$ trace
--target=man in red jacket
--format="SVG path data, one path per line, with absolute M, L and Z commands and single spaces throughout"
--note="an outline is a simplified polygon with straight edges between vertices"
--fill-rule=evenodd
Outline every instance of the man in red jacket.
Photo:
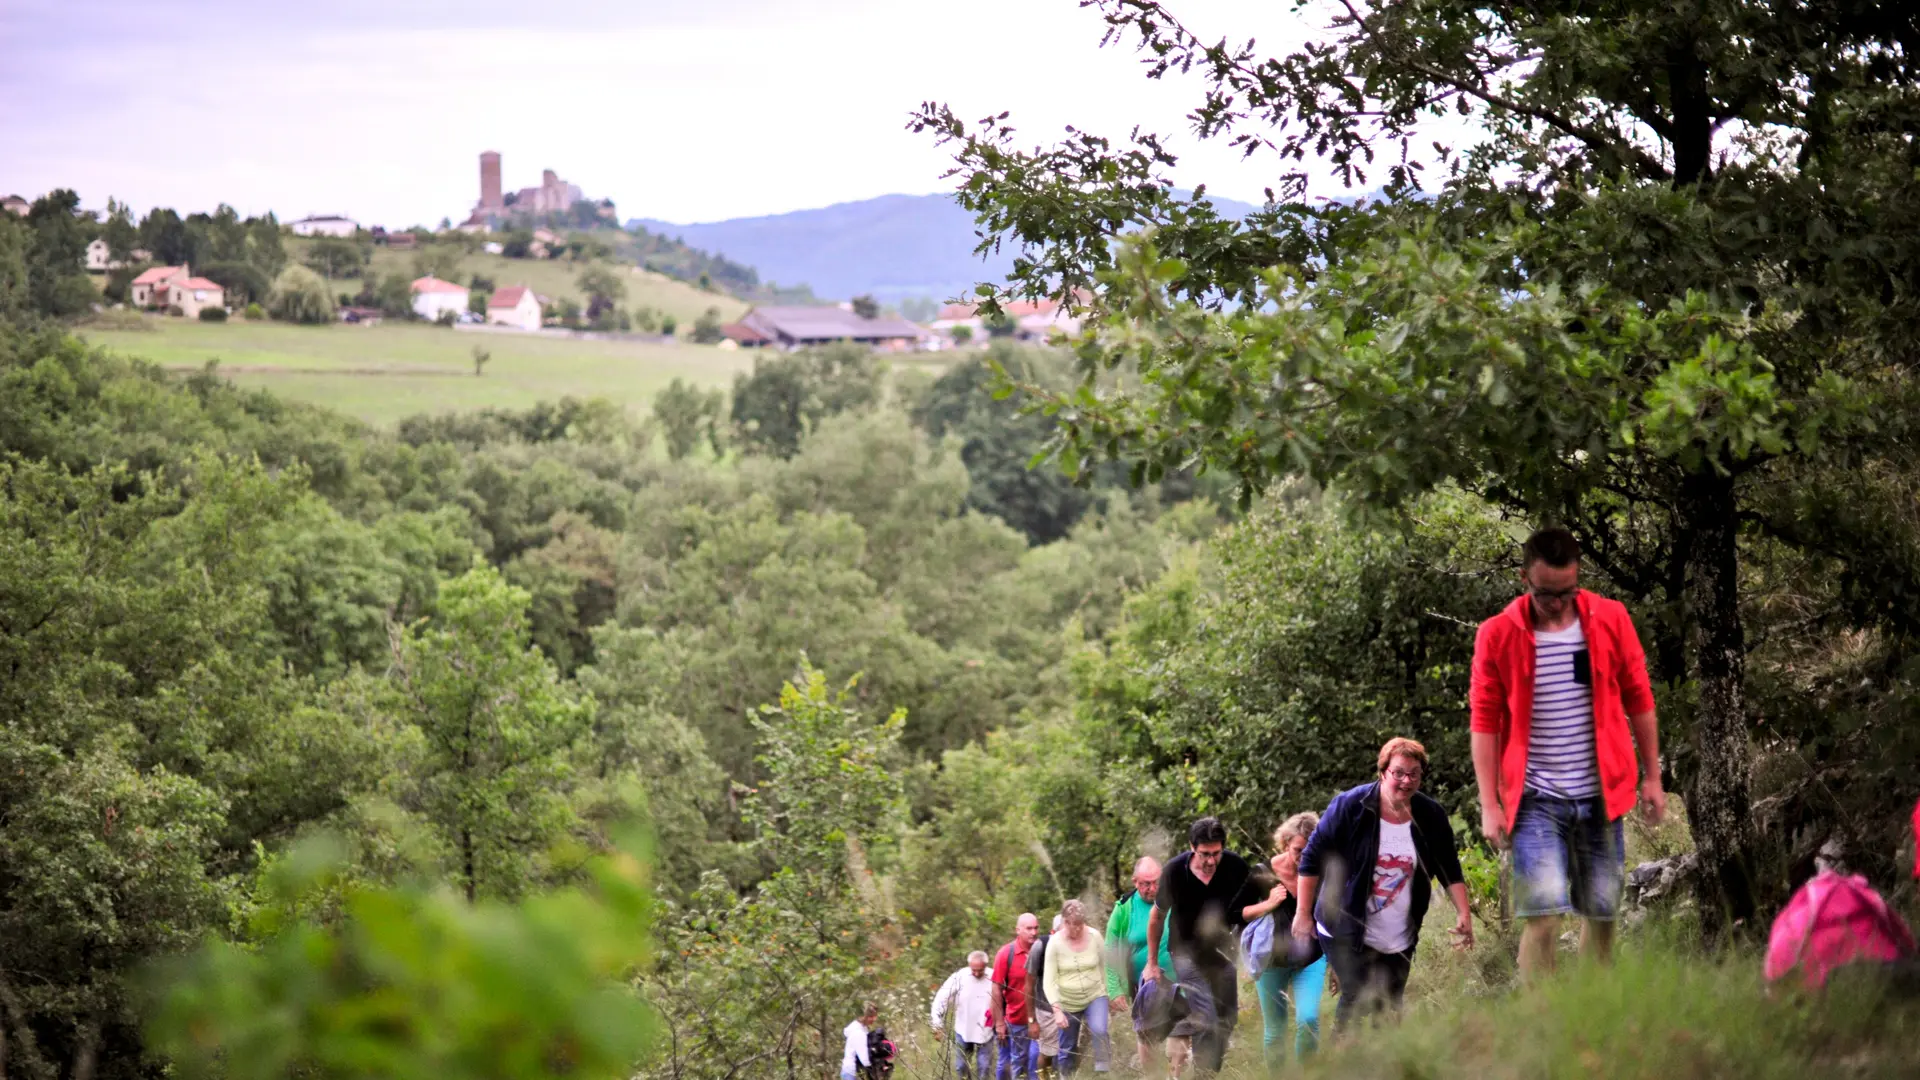
M 1582 952 L 1601 961 L 1608 960 L 1624 876 L 1623 816 L 1641 800 L 1646 818 L 1656 825 L 1665 814 L 1665 794 L 1661 785 L 1656 714 L 1642 646 L 1624 605 L 1578 588 L 1580 547 L 1564 529 L 1543 529 L 1530 536 L 1523 547 L 1523 582 L 1528 591 L 1478 629 L 1471 681 L 1471 742 L 1485 834 L 1495 846 L 1513 845 L 1515 915 L 1525 920 L 1518 963 L 1524 980 L 1552 971 L 1561 914 L 1583 916 Z

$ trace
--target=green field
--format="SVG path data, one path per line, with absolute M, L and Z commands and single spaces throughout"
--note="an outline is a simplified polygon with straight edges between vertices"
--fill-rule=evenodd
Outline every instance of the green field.
M 752 365 L 752 355 L 705 346 L 586 340 L 534 334 L 466 332 L 418 324 L 304 326 L 237 320 L 223 324 L 147 316 L 145 330 L 80 329 L 80 335 L 97 345 L 176 369 L 197 369 L 213 359 L 235 384 L 269 389 L 285 398 L 326 406 L 384 427 L 414 413 L 460 411 L 486 407 L 522 408 L 564 396 L 605 397 L 636 411 L 646 408 L 654 393 L 678 376 L 703 385 L 721 386 Z M 482 377 L 474 377 L 471 351 L 477 345 L 492 355 Z
M 717 308 L 724 322 L 736 320 L 748 310 L 749 304 L 723 293 L 704 291 L 691 284 L 627 264 L 612 264 L 628 288 L 622 305 L 633 311 L 645 307 L 673 316 L 680 324 L 682 332 L 709 307 Z M 536 293 L 556 299 L 569 298 L 584 304 L 586 298 L 575 285 L 579 273 L 591 264 L 563 260 L 512 259 L 477 251 L 462 256 L 456 283 L 467 285 L 475 274 L 492 279 L 498 286 L 529 285 Z M 395 273 L 414 276 L 413 258 L 421 249 L 395 250 L 375 246 L 371 269 L 377 277 Z M 310 240 L 288 237 L 285 242 L 289 259 L 303 264 Z M 333 292 L 358 292 L 359 279 L 333 281 Z

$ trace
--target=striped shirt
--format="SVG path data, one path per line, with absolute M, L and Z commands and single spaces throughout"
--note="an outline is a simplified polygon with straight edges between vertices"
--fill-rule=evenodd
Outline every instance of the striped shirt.
M 1572 627 L 1557 631 L 1535 631 L 1535 669 L 1532 723 L 1529 735 L 1525 784 L 1542 794 L 1564 798 L 1591 798 L 1601 794 L 1596 758 L 1591 685 L 1575 681 L 1575 656 L 1586 652 L 1586 637 L 1578 620 Z

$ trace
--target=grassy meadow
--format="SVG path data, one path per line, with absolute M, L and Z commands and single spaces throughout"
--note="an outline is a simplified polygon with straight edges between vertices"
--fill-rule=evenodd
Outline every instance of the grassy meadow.
M 694 285 L 628 264 L 609 263 L 620 275 L 628 290 L 623 306 L 635 311 L 644 307 L 675 317 L 683 330 L 710 307 L 717 308 L 723 320 L 733 321 L 748 311 L 749 304 L 723 293 L 704 291 Z M 481 252 L 462 255 L 457 283 L 467 285 L 475 274 L 491 279 L 500 287 L 526 284 L 542 295 L 557 299 L 570 298 L 584 305 L 585 297 L 576 286 L 577 276 L 592 263 L 564 260 L 513 259 Z M 376 245 L 370 270 L 377 276 L 399 273 L 414 277 L 414 257 L 422 249 L 395 250 Z M 285 241 L 289 258 L 303 265 L 311 240 L 289 237 Z M 360 280 L 333 280 L 333 292 L 358 292 Z
M 635 410 L 645 409 L 655 392 L 677 377 L 702 385 L 722 386 L 753 364 L 750 354 L 682 343 L 634 343 L 515 333 L 458 331 L 424 324 L 297 326 L 278 322 L 235 320 L 221 324 L 147 315 L 138 329 L 83 327 L 79 334 L 95 344 L 174 369 L 197 369 L 214 360 L 235 384 L 268 389 L 286 398 L 325 406 L 383 427 L 414 413 L 460 411 L 485 407 L 523 408 L 565 396 L 604 397 Z M 492 353 L 482 376 L 474 377 L 472 351 L 477 346 Z

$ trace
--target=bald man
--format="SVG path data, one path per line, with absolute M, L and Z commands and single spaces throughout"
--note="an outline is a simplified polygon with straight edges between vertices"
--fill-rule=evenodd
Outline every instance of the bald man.
M 1162 867 L 1154 858 L 1142 856 L 1133 868 L 1131 892 L 1116 902 L 1106 930 L 1106 943 L 1111 955 L 1125 958 L 1125 963 L 1110 963 L 1107 968 L 1108 996 L 1114 1008 L 1126 1009 L 1137 992 L 1142 972 L 1147 966 L 1147 936 L 1150 917 L 1158 892 Z M 1156 1072 L 1160 1044 L 1165 1037 L 1165 1031 L 1151 1025 L 1143 1027 L 1144 1017 L 1136 1016 L 1134 1020 L 1139 1052 L 1138 1069 Z M 1158 965 L 1165 971 L 1173 971 L 1167 936 L 1162 938 Z
M 1009 1080 L 1023 1075 L 1031 1080 L 1037 1067 L 1038 1047 L 1031 1036 L 1029 1004 L 1025 990 L 1026 976 L 1031 952 L 1040 926 L 1033 913 L 1023 913 L 1017 918 L 1015 938 L 999 950 L 993 961 L 991 1009 L 999 1045 L 997 1080 Z

